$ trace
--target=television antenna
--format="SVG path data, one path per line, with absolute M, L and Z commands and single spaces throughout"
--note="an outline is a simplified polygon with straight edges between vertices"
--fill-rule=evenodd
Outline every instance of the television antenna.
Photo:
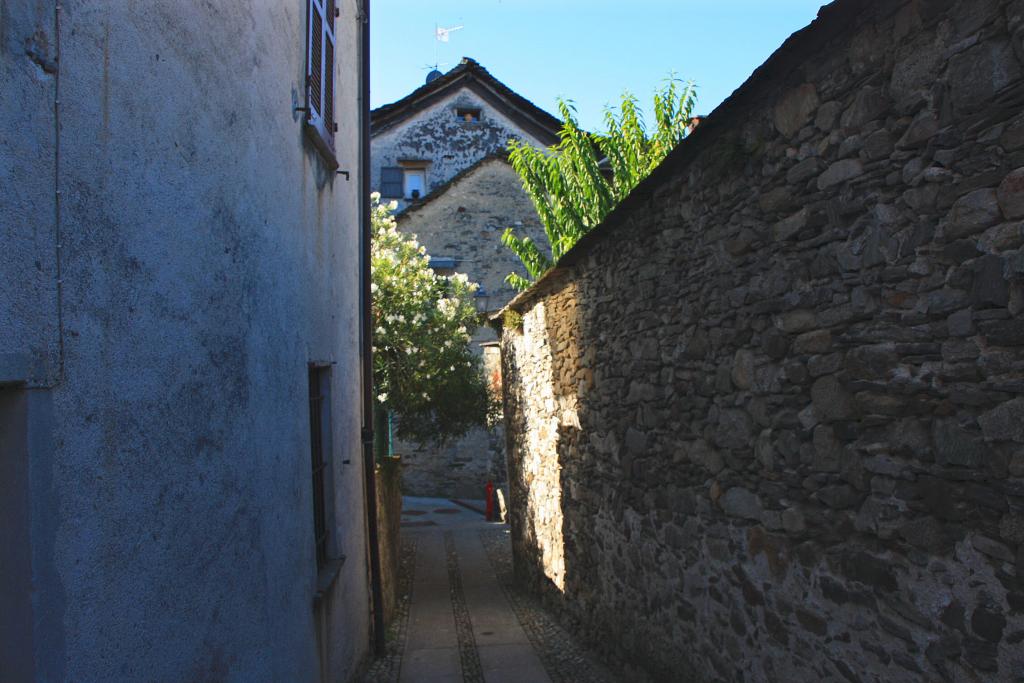
M 435 23 L 435 29 L 434 33 L 435 39 L 435 60 L 434 69 L 440 66 L 439 59 L 439 43 L 449 43 L 451 34 L 464 28 L 464 26 L 460 25 L 449 27 L 442 27 Z
M 450 34 L 465 27 L 462 25 L 446 28 L 445 28 L 435 24 L 435 37 L 437 41 L 446 43 L 449 42 Z

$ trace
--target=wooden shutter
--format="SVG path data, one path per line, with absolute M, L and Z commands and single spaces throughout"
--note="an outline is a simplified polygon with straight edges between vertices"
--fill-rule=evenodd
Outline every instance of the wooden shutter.
M 335 8 L 335 0 L 322 0 L 326 5 L 325 12 L 326 16 L 324 42 L 324 100 L 323 104 L 325 121 L 333 139 L 333 134 L 335 130 L 334 111 L 334 74 L 335 70 L 334 59 L 336 41 L 335 26 L 335 20 L 337 12 Z
M 325 141 L 333 150 L 335 125 L 334 116 L 334 59 L 336 43 L 335 30 L 335 0 L 308 0 L 309 7 L 307 69 L 307 98 L 309 110 L 308 122 L 319 131 Z
M 403 196 L 403 180 L 404 176 L 403 169 L 399 167 L 383 167 L 381 170 L 380 192 L 382 197 L 389 198 L 398 198 Z

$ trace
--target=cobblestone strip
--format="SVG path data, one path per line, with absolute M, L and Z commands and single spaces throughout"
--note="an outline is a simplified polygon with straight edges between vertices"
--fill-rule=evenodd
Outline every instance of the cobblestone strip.
M 415 573 L 416 537 L 404 534 L 401 544 L 398 584 L 399 597 L 395 615 L 386 635 L 386 653 L 371 664 L 364 678 L 364 683 L 398 683 L 401 671 L 401 665 L 405 647 L 413 581 Z
M 458 642 L 464 682 L 471 683 L 484 683 L 481 665 L 469 613 L 464 594 L 453 533 L 447 530 L 444 535 L 451 600 L 454 614 Z
M 480 536 L 488 558 L 504 594 L 553 683 L 614 683 L 618 680 L 567 632 L 555 620 L 537 601 L 517 588 L 514 581 L 510 543 L 505 530 L 499 528 L 482 530 Z

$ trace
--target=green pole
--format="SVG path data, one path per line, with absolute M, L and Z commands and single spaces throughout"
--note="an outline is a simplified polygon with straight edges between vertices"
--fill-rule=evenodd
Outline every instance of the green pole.
M 380 403 L 375 401 L 374 406 L 374 418 L 373 422 L 374 430 L 374 451 L 377 462 L 382 462 L 389 454 L 390 445 L 389 442 L 389 425 L 388 412 Z
M 388 426 L 387 442 L 388 444 L 387 453 L 389 457 L 394 455 L 393 419 L 393 415 L 389 410 L 387 414 Z

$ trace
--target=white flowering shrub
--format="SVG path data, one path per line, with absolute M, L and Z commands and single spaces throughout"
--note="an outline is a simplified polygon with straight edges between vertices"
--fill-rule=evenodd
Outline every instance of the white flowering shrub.
M 371 195 L 372 240 L 371 245 L 374 381 L 378 411 L 377 422 L 389 410 L 396 418 L 397 433 L 402 438 L 419 442 L 442 441 L 463 435 L 471 427 L 486 424 L 490 403 L 480 357 L 472 352 L 469 339 L 479 324 L 473 294 L 479 288 L 462 273 L 447 277 L 436 274 L 429 266 L 429 257 L 414 235 L 399 232 L 393 214 L 396 203 L 381 204 L 379 192 Z

